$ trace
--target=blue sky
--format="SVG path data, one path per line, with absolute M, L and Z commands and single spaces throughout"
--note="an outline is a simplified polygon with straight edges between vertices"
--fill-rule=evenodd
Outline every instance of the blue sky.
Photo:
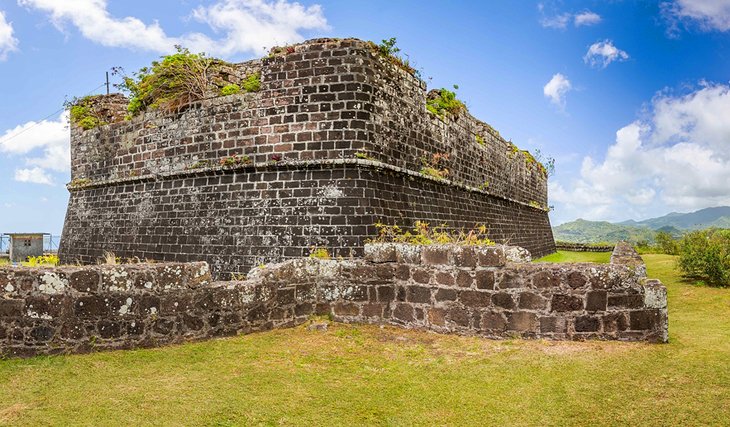
M 68 131 L 61 111 L 64 98 L 88 94 L 104 81 L 104 72 L 116 65 L 132 72 L 171 50 L 176 42 L 234 61 L 261 57 L 267 47 L 318 37 L 355 37 L 374 40 L 396 37 L 401 48 L 433 87 L 459 85 L 458 94 L 475 116 L 491 124 L 520 147 L 556 158 L 556 173 L 550 180 L 551 217 L 554 225 L 578 218 L 609 220 L 638 219 L 730 203 L 730 0 L 604 1 L 406 1 L 352 0 L 348 1 L 190 0 L 0 0 L 0 203 L 0 232 L 25 231 L 61 232 L 68 194 Z

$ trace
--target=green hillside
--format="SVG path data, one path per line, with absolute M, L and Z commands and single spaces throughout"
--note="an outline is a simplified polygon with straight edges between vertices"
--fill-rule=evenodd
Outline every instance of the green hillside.
M 553 228 L 554 237 L 556 241 L 560 241 L 580 243 L 594 243 L 609 242 L 613 243 L 622 240 L 628 241 L 634 243 L 642 241 L 653 242 L 656 232 L 647 228 L 615 224 L 604 221 L 590 221 L 579 219 L 572 222 L 566 223 Z
M 679 237 L 686 231 L 710 228 L 730 228 L 730 206 L 708 208 L 689 213 L 671 213 L 661 217 L 638 221 L 630 220 L 618 223 L 612 223 L 604 221 L 591 221 L 580 219 L 557 226 L 553 228 L 554 237 L 556 241 L 560 241 L 580 243 L 597 243 L 606 242 L 613 243 L 620 240 L 624 240 L 634 243 L 644 242 L 653 243 L 656 233 L 660 231 L 667 232 L 675 237 Z

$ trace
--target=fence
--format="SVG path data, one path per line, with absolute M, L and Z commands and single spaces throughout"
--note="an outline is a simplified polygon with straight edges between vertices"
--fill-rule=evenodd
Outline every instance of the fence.
M 46 234 L 44 237 L 44 252 L 49 253 L 55 253 L 58 251 L 58 247 L 60 240 L 61 235 Z M 10 245 L 10 236 L 2 234 L 0 234 L 0 256 L 4 255 L 9 253 Z

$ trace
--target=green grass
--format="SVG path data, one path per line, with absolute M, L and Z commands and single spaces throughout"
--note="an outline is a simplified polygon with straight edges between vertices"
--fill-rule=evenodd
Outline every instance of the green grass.
M 556 262 L 560 263 L 565 262 L 584 262 L 607 263 L 610 261 L 611 252 L 582 252 L 558 251 L 558 252 L 551 254 L 539 259 L 535 260 L 535 262 Z
M 471 337 L 448 336 L 388 327 L 333 325 L 324 333 L 300 327 L 159 349 L 0 361 L 0 424 L 25 425 L 259 425 L 722 425 L 730 421 L 730 290 L 699 287 L 680 279 L 674 271 L 674 256 L 645 255 L 650 277 L 660 278 L 669 289 L 670 343 L 665 345 L 611 342 L 559 342 L 516 340 L 497 341 Z M 584 261 L 585 253 L 574 256 Z
M 4 257 L 0 257 L 0 265 L 5 265 L 10 263 L 9 259 Z

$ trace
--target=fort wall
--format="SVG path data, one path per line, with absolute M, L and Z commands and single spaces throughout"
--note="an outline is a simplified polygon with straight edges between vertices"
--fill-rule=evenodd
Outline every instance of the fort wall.
M 555 251 L 547 211 L 547 178 L 536 161 L 499 136 L 491 127 L 466 113 L 443 119 L 426 111 L 426 84 L 375 53 L 368 43 L 352 39 L 317 39 L 289 48 L 284 54 L 236 65 L 221 78 L 234 81 L 257 71 L 261 76 L 261 91 L 202 100 L 174 113 L 151 111 L 131 119 L 88 130 L 72 127 L 72 168 L 71 195 L 60 250 L 62 261 L 92 263 L 108 250 L 124 257 L 150 258 L 167 261 L 209 261 L 215 277 L 242 272 L 259 263 L 306 255 L 312 246 L 325 246 L 338 256 L 361 255 L 365 240 L 375 234 L 374 222 L 411 226 L 416 219 L 457 228 L 486 224 L 492 239 L 525 247 L 537 257 Z M 418 173 L 434 154 L 448 154 L 446 180 Z M 113 117 L 121 117 L 127 101 L 120 95 L 99 98 Z M 246 163 L 221 167 L 220 160 L 233 156 L 246 156 Z
M 329 315 L 342 322 L 387 324 L 450 333 L 499 338 L 515 337 L 577 340 L 590 339 L 667 342 L 668 332 L 666 288 L 657 280 L 646 279 L 644 264 L 618 255 L 612 264 L 560 264 L 519 262 L 520 248 L 500 246 L 484 247 L 442 245 L 422 246 L 398 244 L 377 244 L 365 246 L 366 258 L 343 260 L 297 259 L 254 268 L 245 281 L 212 281 L 207 263 L 179 263 L 104 265 L 77 267 L 41 268 L 0 267 L 0 355 L 24 356 L 147 347 L 247 333 L 302 324 L 313 315 Z

